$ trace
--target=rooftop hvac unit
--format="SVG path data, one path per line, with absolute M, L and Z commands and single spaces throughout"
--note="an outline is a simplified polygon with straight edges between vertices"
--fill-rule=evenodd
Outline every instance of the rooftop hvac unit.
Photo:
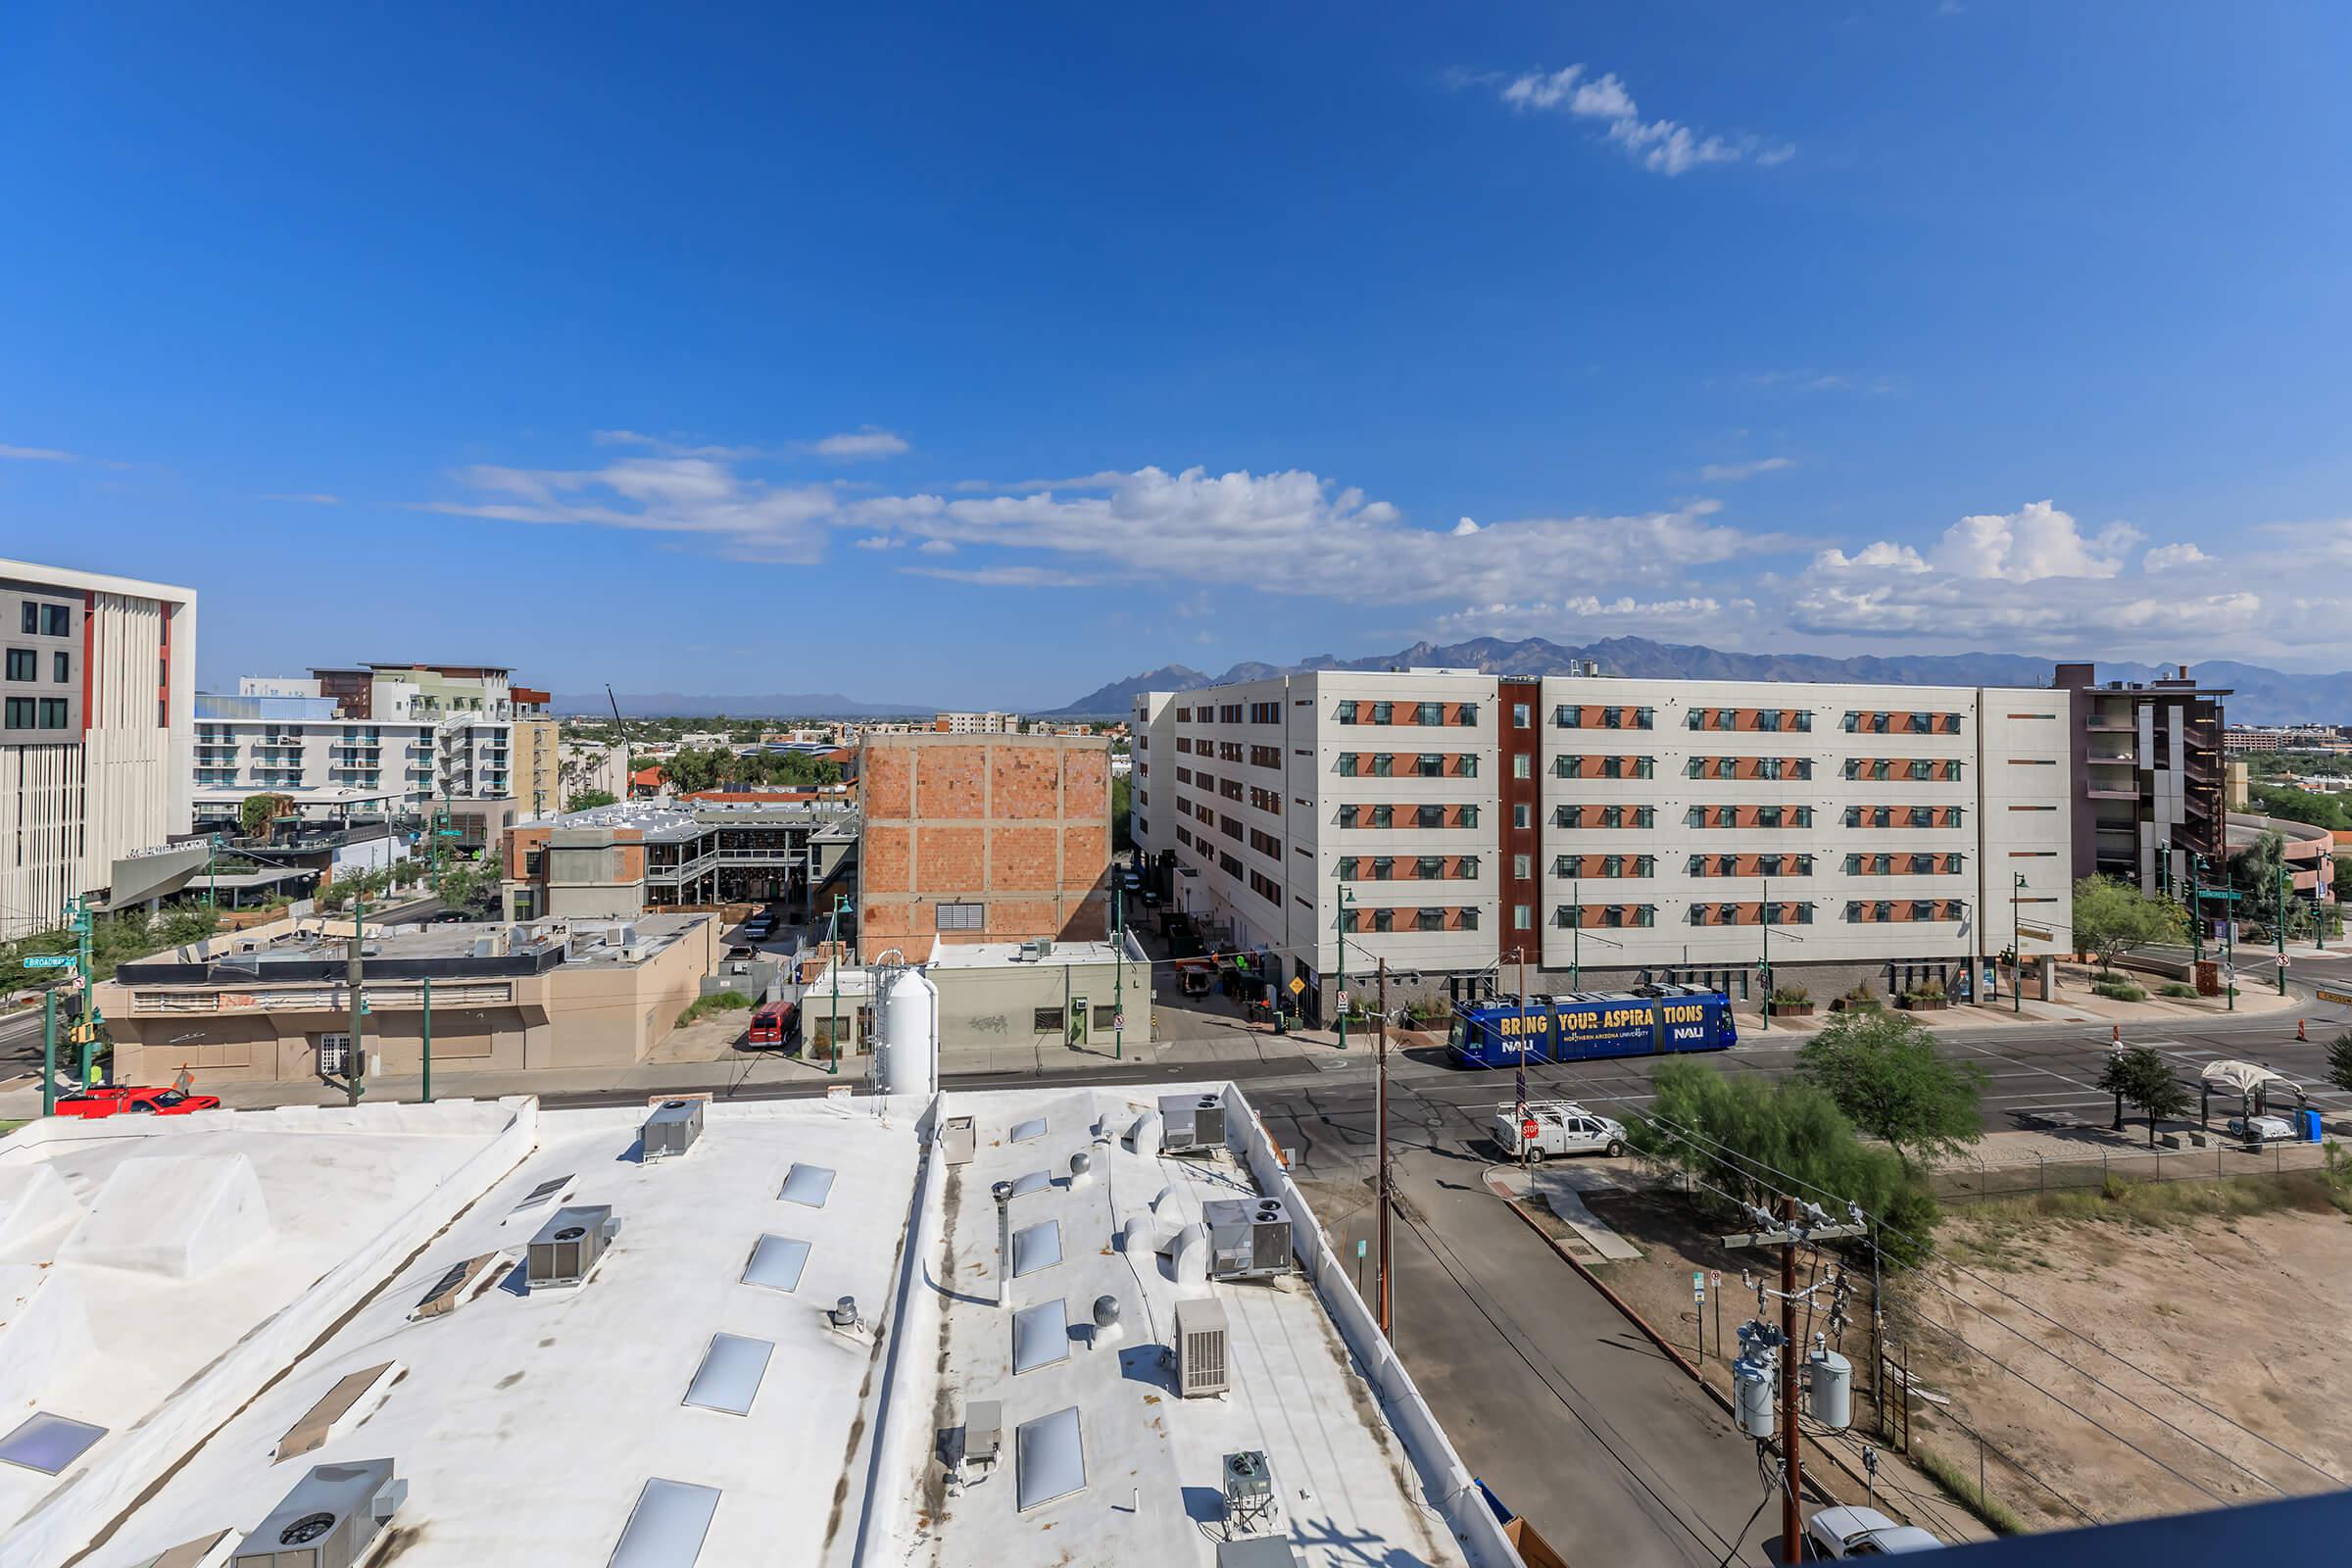
M 1213 1093 L 1159 1096 L 1156 1105 L 1162 1125 L 1162 1150 L 1171 1153 L 1205 1152 L 1222 1148 L 1227 1140 L 1223 1100 Z
M 234 1553 L 230 1568 L 352 1568 L 367 1556 L 372 1542 L 405 1500 L 409 1483 L 395 1478 L 394 1460 L 384 1458 L 316 1466 L 299 1482 Z
M 1195 1298 L 1178 1300 L 1175 1315 L 1177 1390 L 1182 1397 L 1223 1395 L 1229 1389 L 1230 1340 L 1227 1316 L 1221 1303 L 1213 1298 Z
M 1261 1449 L 1227 1453 L 1224 1457 L 1221 1489 L 1227 1525 L 1232 1532 L 1258 1531 L 1270 1528 L 1274 1522 L 1275 1491 L 1267 1456 Z
M 531 1288 L 576 1286 L 583 1283 L 617 1232 L 618 1224 L 610 1205 L 572 1205 L 558 1210 L 534 1237 L 527 1249 L 526 1279 Z
M 967 1463 L 985 1464 L 993 1468 L 1000 1458 L 1002 1440 L 1002 1409 L 1001 1400 L 968 1400 L 965 1411 L 963 1456 Z
M 643 1161 L 648 1161 L 686 1153 L 703 1133 L 704 1102 L 697 1100 L 669 1100 L 660 1104 L 647 1119 L 641 1129 Z
M 1209 1240 L 1208 1273 L 1211 1278 L 1223 1281 L 1269 1277 L 1292 1271 L 1292 1223 L 1284 1204 L 1274 1198 L 1205 1200 L 1200 1209 Z
M 1304 1561 L 1287 1537 L 1257 1536 L 1225 1541 L 1217 1544 L 1214 1568 L 1298 1568 Z
M 1051 956 L 1054 942 L 1050 939 L 1042 938 L 1023 941 L 1020 946 L 1021 956 L 1032 961 L 1041 961 Z

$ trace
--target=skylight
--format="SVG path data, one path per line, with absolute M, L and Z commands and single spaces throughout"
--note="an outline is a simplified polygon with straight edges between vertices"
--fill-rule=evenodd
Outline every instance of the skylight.
M 717 1489 L 657 1478 L 647 1482 L 609 1562 L 609 1568 L 693 1568 L 721 1494 Z
M 1069 1353 L 1068 1326 L 1064 1299 L 1056 1298 L 1018 1311 L 1014 1314 L 1012 1332 L 1012 1366 L 1015 1375 L 1065 1360 Z
M 1010 1128 L 1009 1141 L 1016 1144 L 1043 1137 L 1048 1132 L 1048 1121 L 1043 1118 L 1033 1118 L 1016 1123 Z
M 1073 1405 L 1020 1425 L 1016 1430 L 1017 1506 L 1023 1511 L 1077 1493 L 1086 1486 L 1086 1478 L 1080 1411 Z
M 760 1237 L 754 1248 L 741 1277 L 741 1283 L 786 1292 L 795 1291 L 800 1282 L 810 1250 L 809 1242 L 768 1234 Z
M 1049 1189 L 1052 1185 L 1051 1172 L 1044 1170 L 1038 1170 L 1013 1179 L 1011 1196 L 1017 1197 Z
M 1062 1259 L 1061 1236 L 1058 1219 L 1049 1221 L 1014 1231 L 1012 1239 L 1012 1276 L 1017 1278 L 1057 1265 Z
M 831 1168 L 796 1163 L 791 1168 L 779 1194 L 780 1199 L 812 1207 L 824 1207 L 836 1174 Z
M 45 1412 L 35 1412 L 0 1439 L 0 1460 L 51 1475 L 60 1474 L 107 1433 L 108 1429 Z
M 769 1342 L 720 1333 L 713 1335 L 705 1357 L 681 1402 L 737 1415 L 747 1414 L 761 1383 L 774 1346 Z

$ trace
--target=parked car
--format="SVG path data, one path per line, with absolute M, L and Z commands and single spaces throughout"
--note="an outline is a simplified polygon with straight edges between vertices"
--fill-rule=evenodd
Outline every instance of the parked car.
M 2293 1127 L 2286 1119 L 2275 1116 L 2261 1115 L 2250 1117 L 2231 1117 L 2226 1124 L 2227 1131 L 2232 1137 L 2251 1144 L 2294 1141 L 2296 1137 Z
M 1532 1163 L 1552 1155 L 1596 1152 L 1614 1156 L 1624 1152 L 1624 1127 L 1618 1122 L 1568 1102 L 1535 1102 L 1527 1107 L 1529 1117 L 1537 1124 L 1537 1135 L 1525 1157 Z M 1524 1135 L 1515 1103 L 1505 1103 L 1497 1107 L 1494 1123 L 1494 1139 L 1508 1158 L 1521 1159 Z
M 219 1108 L 221 1102 L 216 1096 L 187 1094 L 172 1088 L 129 1086 L 97 1087 L 57 1100 L 57 1115 L 95 1119 L 125 1113 L 172 1115 Z
M 1897 1524 L 1876 1509 L 1858 1506 L 1834 1506 L 1818 1509 L 1806 1523 L 1805 1540 L 1808 1556 L 1815 1559 L 1839 1559 L 1899 1553 L 1939 1547 L 1944 1544 L 1918 1527 Z

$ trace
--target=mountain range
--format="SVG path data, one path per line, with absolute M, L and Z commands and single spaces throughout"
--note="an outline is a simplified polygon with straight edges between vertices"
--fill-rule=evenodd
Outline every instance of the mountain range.
M 930 716 L 937 709 L 860 702 L 836 693 L 733 695 L 662 694 L 615 694 L 622 716 L 648 717 L 726 715 L 745 717 L 880 717 Z M 611 713 L 612 706 L 604 692 L 592 694 L 554 694 L 551 706 L 557 716 L 594 716 Z
M 1802 654 L 1751 654 L 1620 636 L 1574 648 L 1537 637 L 1516 641 L 1486 637 L 1443 646 L 1423 640 L 1395 653 L 1351 659 L 1323 654 L 1290 665 L 1244 661 L 1217 676 L 1176 663 L 1106 684 L 1043 717 L 1100 717 L 1131 714 L 1136 694 L 1155 690 L 1175 691 L 1319 670 L 1376 670 L 1419 666 L 1474 668 L 1488 673 L 1532 676 L 1567 673 L 1591 661 L 1606 675 L 1657 679 L 1703 679 L 1912 684 L 2045 686 L 2052 679 L 2053 661 L 2017 655 L 1987 653 L 1838 657 Z M 2224 706 L 2230 721 L 2240 723 L 2334 722 L 2346 717 L 2345 699 L 2352 672 L 2304 675 L 2223 660 L 2190 666 L 2196 679 L 2232 689 Z M 2171 667 L 2122 662 L 2098 665 L 2099 678 L 2143 681 L 2171 671 Z

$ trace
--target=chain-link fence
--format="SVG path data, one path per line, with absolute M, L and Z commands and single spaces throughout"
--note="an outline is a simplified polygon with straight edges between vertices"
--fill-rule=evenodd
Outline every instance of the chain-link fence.
M 2327 1146 L 2305 1142 L 2278 1142 L 2252 1147 L 2232 1142 L 2210 1141 L 2202 1149 L 2184 1141 L 2182 1147 L 2136 1151 L 2086 1151 L 2079 1155 L 2033 1155 L 2030 1159 L 1988 1163 L 1975 1155 L 1939 1166 L 1928 1177 L 1932 1189 L 1941 1201 L 1964 1202 L 2103 1189 L 2110 1181 L 2156 1182 L 2216 1179 L 2324 1169 Z

